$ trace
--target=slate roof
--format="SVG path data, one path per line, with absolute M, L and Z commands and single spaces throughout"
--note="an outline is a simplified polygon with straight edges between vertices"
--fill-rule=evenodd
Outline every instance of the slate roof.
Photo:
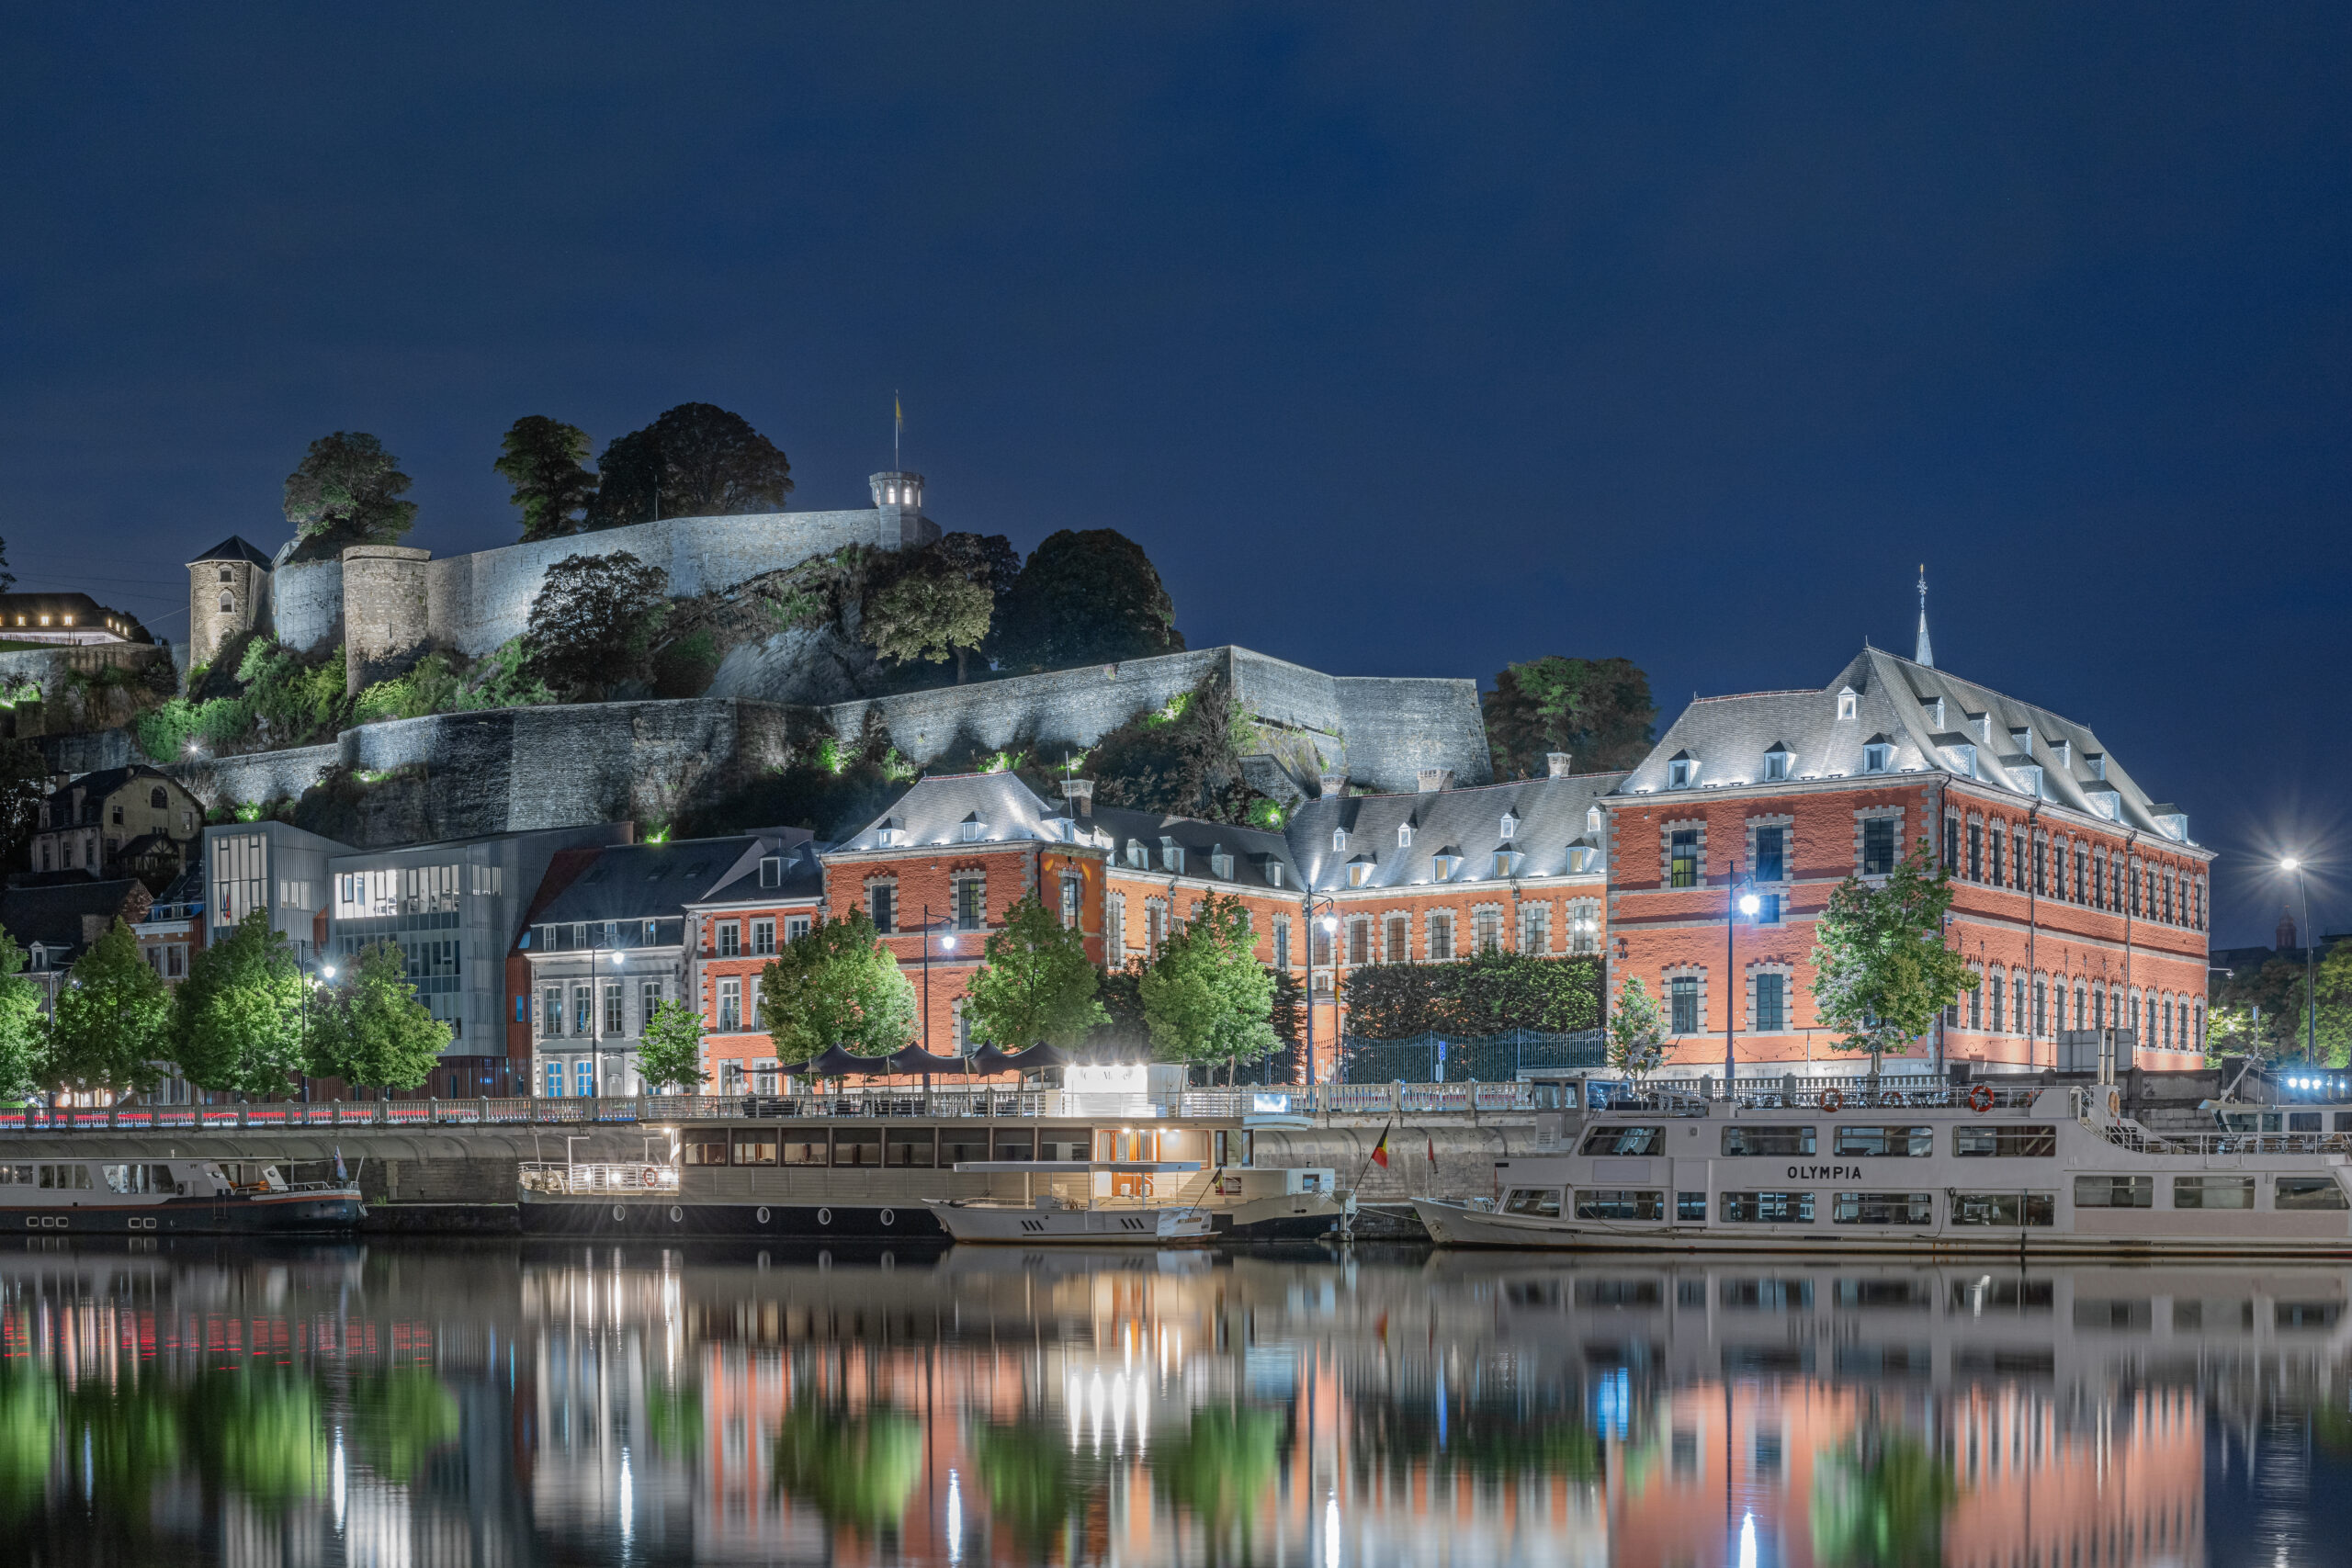
M 156 768 L 142 763 L 123 767 L 100 770 L 71 777 L 66 784 L 50 791 L 44 799 L 51 808 L 50 823 L 58 828 L 75 826 L 71 811 L 74 791 L 81 790 L 86 807 L 92 809 L 127 785 L 151 778 L 155 784 L 169 785 L 185 796 L 187 793 L 186 786 Z
M 13 887 L 0 894 L 0 925 L 24 948 L 38 942 L 54 953 L 62 950 L 69 956 L 52 960 L 51 967 L 62 967 L 85 946 L 84 916 L 96 915 L 111 921 L 133 889 L 141 887 L 135 878 L 101 881 L 85 880 L 31 887 Z
M 273 569 L 271 558 L 240 536 L 232 536 L 186 563 L 190 566 L 215 561 L 244 561 L 267 570 Z
M 1669 793 L 1668 761 L 1683 753 L 1700 764 L 1690 791 L 1760 782 L 1765 752 L 1783 744 L 1793 755 L 1788 770 L 1792 781 L 1861 776 L 1863 746 L 1877 739 L 1894 747 L 1891 772 L 1972 777 L 1968 750 L 1973 749 L 1973 778 L 2031 798 L 2030 765 L 2042 769 L 2041 798 L 2096 817 L 2109 817 L 2097 797 L 2113 792 L 2113 821 L 2161 836 L 2175 837 L 2172 805 L 2153 801 L 2086 725 L 1886 650 L 1867 648 L 1820 689 L 1700 698 L 1684 710 L 1620 787 L 1623 794 Z M 1838 719 L 1838 694 L 1849 687 L 1857 695 L 1855 718 Z M 2093 758 L 2105 758 L 2105 780 L 2094 777 Z M 2024 748 L 2012 734 L 2028 731 Z
M 964 841 L 958 827 L 975 814 L 986 826 L 982 843 L 1060 838 L 1059 830 L 1044 826 L 1051 819 L 1066 818 L 1068 807 L 1041 798 L 1011 772 L 965 774 L 929 775 L 916 782 L 887 812 L 839 844 L 831 852 L 875 852 L 896 847 L 936 846 Z M 895 845 L 883 842 L 882 829 L 896 829 L 900 834 Z
M 153 639 L 135 615 L 102 604 L 85 592 L 62 591 L 0 593 L 0 625 L 13 630 L 62 632 L 62 618 L 70 615 L 74 620 L 74 631 L 91 630 L 112 631 L 127 642 L 148 643 Z M 61 625 L 43 628 L 38 619 L 44 615 L 60 617 Z M 120 624 L 120 631 L 108 625 L 109 621 Z
M 821 898 L 822 893 L 822 870 L 819 855 L 827 847 L 811 840 L 806 829 L 789 829 L 801 841 L 775 843 L 766 852 L 785 857 L 780 886 L 763 887 L 759 881 L 760 862 L 766 854 L 750 857 L 742 862 L 735 874 L 698 898 L 687 901 L 697 908 L 763 905 Z
M 1522 878 L 1567 874 L 1570 848 L 1605 846 L 1605 811 L 1596 825 L 1594 808 L 1628 775 L 1616 772 L 1533 779 L 1425 793 L 1324 798 L 1301 804 L 1286 829 L 1293 852 L 1312 886 L 1324 891 L 1347 886 L 1345 864 L 1369 854 L 1374 864 L 1363 886 L 1378 888 L 1495 880 L 1497 852 L 1511 851 L 1524 857 L 1512 874 Z M 1451 876 L 1441 879 L 1433 861 L 1441 854 L 1461 857 Z M 1408 823 L 1413 828 L 1410 845 L 1399 846 L 1397 829 Z M 1334 849 L 1333 831 L 1342 828 L 1348 834 L 1345 849 Z M 1516 818 L 1510 839 L 1501 836 L 1505 814 Z M 1600 874 L 1606 858 L 1595 856 L 1589 869 Z
M 702 901 L 713 889 L 736 877 L 771 850 L 772 840 L 753 834 L 718 838 L 605 847 L 568 887 L 529 918 L 534 925 L 681 917 L 687 903 Z

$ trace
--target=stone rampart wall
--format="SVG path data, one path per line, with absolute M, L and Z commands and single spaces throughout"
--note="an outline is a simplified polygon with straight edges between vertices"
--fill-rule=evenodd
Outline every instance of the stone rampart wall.
M 1419 768 L 1452 769 L 1459 784 L 1473 785 L 1493 782 L 1491 761 L 1476 682 L 1465 679 L 1341 677 L 1334 680 L 1340 712 L 1339 724 L 1351 764 L 1351 778 L 1385 792 L 1412 791 Z M 1352 765 L 1356 758 L 1377 759 L 1360 771 Z
M 1162 706 L 1214 674 L 1231 674 L 1231 649 L 1219 648 L 996 681 L 833 704 L 821 711 L 833 734 L 847 743 L 857 740 L 872 716 L 885 725 L 901 753 L 921 767 L 970 744 L 990 751 L 1018 746 L 1041 748 L 1041 758 L 1058 743 L 1083 748 L 1137 714 Z
M 712 592 L 853 544 L 882 545 L 880 512 L 868 509 L 670 519 L 436 558 L 424 565 L 428 635 L 437 642 L 477 657 L 521 632 L 549 567 L 572 555 L 607 555 L 627 551 L 666 571 L 673 595 L 688 596 Z M 338 560 L 278 566 L 272 581 L 272 617 L 278 640 L 307 652 L 336 637 L 347 615 L 346 595 L 368 591 Z M 936 538 L 939 530 L 925 520 L 925 538 Z

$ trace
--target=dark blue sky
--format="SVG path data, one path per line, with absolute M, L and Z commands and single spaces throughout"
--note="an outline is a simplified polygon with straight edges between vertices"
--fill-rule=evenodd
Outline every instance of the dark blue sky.
M 1034 544 L 1057 527 L 1117 526 L 1159 563 L 1195 646 L 1231 640 L 1339 672 L 1476 675 L 1549 651 L 1635 658 L 1660 697 L 1823 682 L 1865 637 L 1909 649 L 1914 566 L 1928 561 L 1941 664 L 2097 726 L 2114 753 L 2222 851 L 2222 942 L 2267 936 L 2279 897 L 2256 858 L 2299 843 L 2352 868 L 2344 700 L 2352 358 L 2352 13 L 2339 6 L 2127 9 L 1753 6 L 1689 17 L 1558 7 L 616 6 L 13 8 L 0 32 L 0 528 L 24 586 L 85 586 L 185 635 L 183 560 L 232 530 L 274 546 L 280 483 L 311 437 L 336 427 L 377 432 L 416 478 L 417 542 L 445 553 L 510 541 L 515 527 L 490 461 L 514 417 L 541 412 L 609 438 L 687 399 L 741 411 L 790 453 L 802 507 L 865 504 L 865 474 L 887 465 L 894 388 L 938 519 Z M 2352 927 L 2352 874 L 2324 884 L 2315 922 Z

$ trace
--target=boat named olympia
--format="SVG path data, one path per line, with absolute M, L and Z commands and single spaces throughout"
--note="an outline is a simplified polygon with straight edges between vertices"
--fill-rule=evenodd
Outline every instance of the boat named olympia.
M 1253 1138 L 1238 1118 L 1140 1117 L 1107 1126 L 1102 1119 L 1064 1117 L 953 1117 L 843 1115 L 774 1122 L 740 1119 L 662 1127 L 649 1141 L 649 1157 L 634 1162 L 525 1161 L 518 1173 L 520 1223 L 526 1234 L 852 1241 L 968 1240 L 1139 1245 L 1311 1240 L 1344 1229 L 1353 1207 L 1328 1168 L 1260 1168 L 1252 1163 Z
M 345 1182 L 288 1183 L 275 1164 L 261 1164 L 255 1179 L 245 1181 L 230 1175 L 219 1161 L 171 1158 L 157 1160 L 0 1156 L 0 1232 L 93 1234 L 311 1234 L 349 1230 L 365 1216 L 358 1187 Z
M 2062 1257 L 2326 1256 L 2352 1254 L 2352 1134 L 2317 1130 L 2247 1131 L 2221 1116 L 2211 1133 L 2158 1133 L 2128 1116 L 2113 1085 L 1979 1084 L 1973 1087 L 1798 1098 L 1762 1088 L 1717 1100 L 1667 1093 L 1539 1117 L 1534 1151 L 1496 1162 L 1493 1197 L 1457 1201 L 1417 1198 L 1415 1207 L 1434 1239 L 1446 1246 L 1685 1252 L 1813 1252 Z

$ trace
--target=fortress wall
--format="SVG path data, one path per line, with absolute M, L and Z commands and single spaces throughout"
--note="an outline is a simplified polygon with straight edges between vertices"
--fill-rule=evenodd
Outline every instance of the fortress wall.
M 522 632 L 548 569 L 573 555 L 603 556 L 627 551 L 666 572 L 673 596 L 691 596 L 727 588 L 760 574 L 785 569 L 854 543 L 877 544 L 880 514 L 870 510 L 669 519 L 470 553 L 431 561 L 425 568 L 431 608 L 430 636 L 438 642 L 477 657 Z
M 338 559 L 296 565 L 280 563 L 268 577 L 270 604 L 269 623 L 277 638 L 288 647 L 308 654 L 339 636 L 344 614 L 344 582 L 342 564 Z
M 340 747 L 328 744 L 169 764 L 165 769 L 208 804 L 263 803 L 298 796 L 340 760 Z
M 1491 758 L 1476 681 L 1459 679 L 1342 677 L 1334 679 L 1349 757 L 1364 761 L 1351 776 L 1385 792 L 1409 792 L 1416 788 L 1416 772 L 1422 768 L 1451 768 L 1458 784 L 1471 785 L 1492 782 Z
M 877 715 L 903 755 L 920 766 L 936 761 L 966 739 L 991 750 L 1036 741 L 1046 758 L 1057 742 L 1086 747 L 1127 719 L 1192 690 L 1212 673 L 1230 673 L 1229 649 L 1212 649 L 1071 670 L 836 704 L 821 711 L 838 739 L 853 743 L 862 737 L 869 715 Z

